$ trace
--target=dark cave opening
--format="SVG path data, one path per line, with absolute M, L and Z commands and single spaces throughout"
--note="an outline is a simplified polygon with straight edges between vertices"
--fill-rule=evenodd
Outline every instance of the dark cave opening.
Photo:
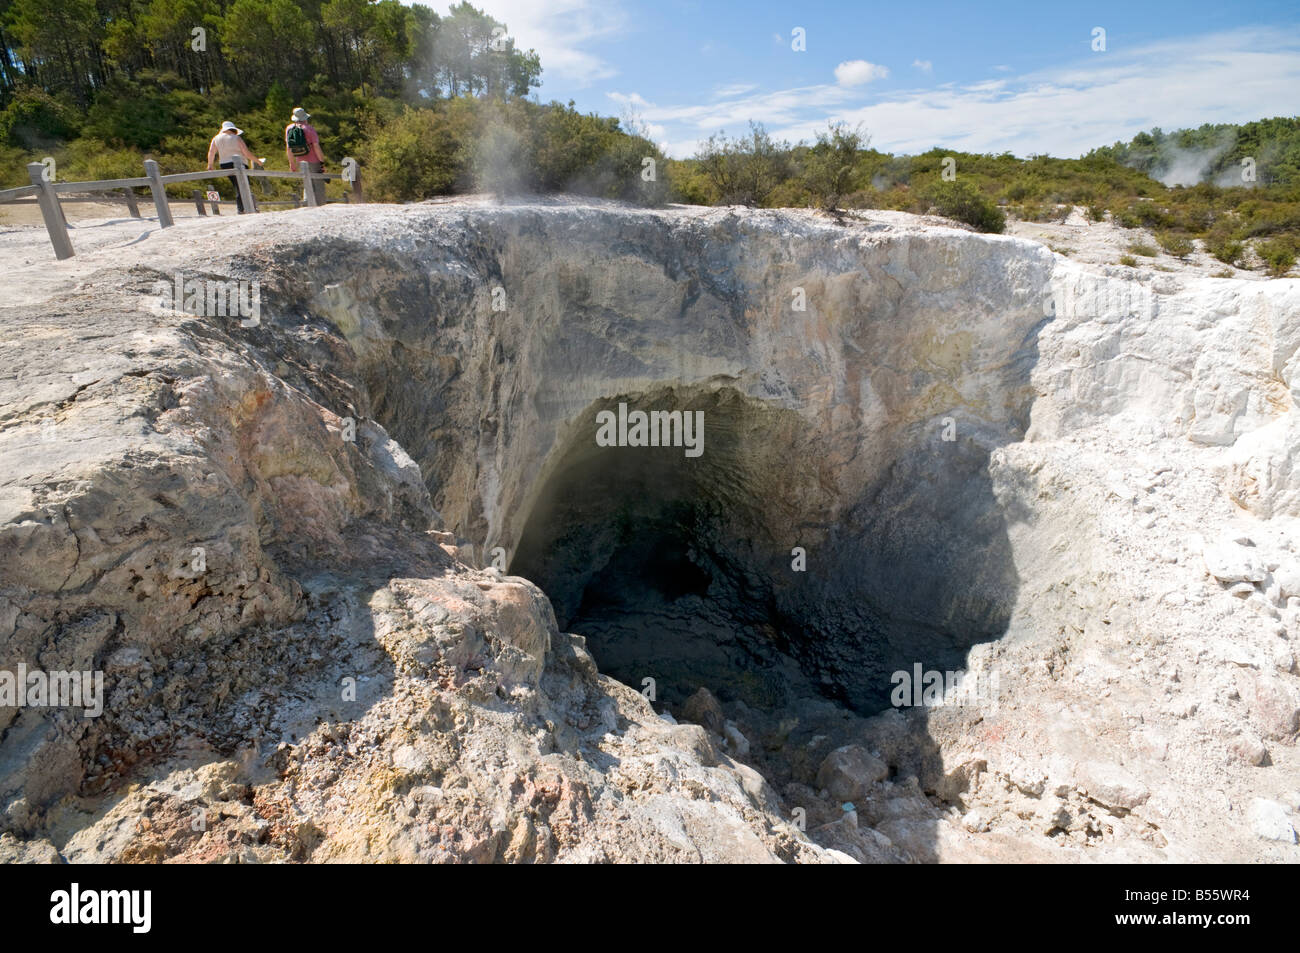
M 549 595 L 562 629 L 584 635 L 601 671 L 639 690 L 652 677 L 658 700 L 676 710 L 701 686 L 725 704 L 739 702 L 758 712 L 780 713 L 799 699 L 826 698 L 866 715 L 887 707 L 891 672 L 914 666 L 960 669 L 969 646 L 1002 633 L 1016 589 L 1004 528 L 987 486 L 987 452 L 974 445 L 949 450 L 942 469 L 926 462 L 932 447 L 897 461 L 853 499 L 839 499 L 824 467 L 822 439 L 795 413 L 742 396 L 733 390 L 667 389 L 654 394 L 612 399 L 590 409 L 546 475 L 510 564 L 510 572 L 532 579 Z M 694 459 L 677 447 L 597 447 L 595 414 L 623 400 L 650 409 L 704 410 L 705 452 Z

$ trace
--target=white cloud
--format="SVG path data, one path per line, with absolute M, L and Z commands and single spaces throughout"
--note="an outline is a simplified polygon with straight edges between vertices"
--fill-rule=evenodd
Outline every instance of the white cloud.
M 678 125 L 672 132 L 679 133 L 671 139 L 675 145 L 688 140 L 686 136 L 693 129 L 700 140 L 722 129 L 735 134 L 745 131 L 749 119 L 764 122 L 769 127 L 790 125 L 809 115 L 827 115 L 836 105 L 846 103 L 855 93 L 837 86 L 827 84 L 773 92 L 754 90 L 748 95 L 707 103 L 694 103 L 676 106 L 661 106 L 648 102 L 638 94 L 608 93 L 610 99 L 621 104 L 636 105 L 645 120 Z M 680 155 L 689 155 L 693 150 L 693 145 Z
M 1235 122 L 1294 113 L 1294 91 L 1300 87 L 1300 40 L 1259 29 L 1241 30 L 1164 42 L 1021 75 L 1004 75 L 998 79 L 889 93 L 873 100 L 869 89 L 832 83 L 774 91 L 753 89 L 711 102 L 661 106 L 639 100 L 644 119 L 666 126 L 672 156 L 691 156 L 698 142 L 720 129 L 741 133 L 750 119 L 764 123 L 775 138 L 810 141 L 830 121 L 863 122 L 877 149 L 911 154 L 938 145 L 966 151 L 1074 156 L 1158 125 L 1166 130 L 1212 122 Z
M 834 74 L 838 84 L 845 87 L 859 86 L 870 82 L 875 79 L 884 78 L 889 75 L 889 71 L 886 67 L 863 60 L 852 60 L 840 63 L 835 69 Z
M 624 94 L 616 92 L 607 92 L 607 97 L 623 106 L 634 107 L 651 107 L 650 103 L 637 93 Z
M 474 5 L 506 25 L 518 48 L 536 50 L 541 59 L 543 92 L 548 78 L 560 79 L 576 86 L 584 86 L 617 75 L 618 69 L 590 49 L 599 41 L 625 28 L 627 19 L 617 0 L 548 0 L 543 4 L 530 0 L 475 0 Z
M 729 98 L 742 95 L 758 88 L 757 84 L 747 83 L 739 83 L 721 87 L 714 91 L 714 98 Z
M 916 68 L 925 73 L 931 73 L 933 68 L 933 63 L 929 60 L 914 59 L 911 65 Z

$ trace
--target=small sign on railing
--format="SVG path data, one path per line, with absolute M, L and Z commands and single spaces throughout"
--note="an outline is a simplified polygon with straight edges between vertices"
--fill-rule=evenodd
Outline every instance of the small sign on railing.
M 210 190 L 206 192 L 207 201 L 215 202 L 220 201 L 220 195 L 218 191 Z

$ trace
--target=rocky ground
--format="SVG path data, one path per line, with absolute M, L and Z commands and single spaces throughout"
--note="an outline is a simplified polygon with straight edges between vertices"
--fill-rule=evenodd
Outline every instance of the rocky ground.
M 0 708 L 0 859 L 37 861 L 1046 862 L 1299 861 L 1300 477 L 1294 476 L 1300 281 L 1211 278 L 1197 262 L 1167 272 L 1064 257 L 1027 238 L 982 236 L 897 213 L 868 213 L 842 226 L 808 213 L 670 208 L 656 212 L 565 200 L 500 206 L 481 199 L 402 207 L 338 207 L 184 223 L 164 232 L 140 220 L 84 223 L 73 232 L 77 258 L 53 264 L 42 232 L 21 226 L 0 233 L 8 268 L 0 337 L 0 668 L 102 669 L 108 693 L 102 717 L 42 708 Z M 587 451 L 595 407 L 663 392 L 724 395 L 730 448 L 705 453 L 695 489 L 728 505 L 708 544 L 738 563 L 729 585 L 806 622 L 816 637 L 790 648 L 812 681 L 836 690 L 764 704 L 737 681 L 665 685 L 665 702 L 600 674 L 585 636 L 563 632 L 541 588 L 489 565 L 494 546 L 512 557 Z M 865 706 L 892 668 L 954 656 L 972 680 L 997 679 L 993 699 L 928 707 Z M 153 284 L 177 275 L 261 281 L 260 322 L 182 313 L 159 304 Z M 592 505 L 582 547 L 561 562 L 577 581 L 609 553 L 608 510 Z M 810 553 L 807 581 L 784 572 L 794 544 Z

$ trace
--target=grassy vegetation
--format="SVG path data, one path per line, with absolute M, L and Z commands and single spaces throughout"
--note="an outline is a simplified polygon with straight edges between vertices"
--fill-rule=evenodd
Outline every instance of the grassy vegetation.
M 1300 248 L 1300 118 L 1278 118 L 1165 133 L 1157 129 L 1075 159 L 962 153 L 936 148 L 915 156 L 897 156 L 870 148 L 866 130 L 832 124 L 811 143 L 776 141 L 757 123 L 737 139 L 718 132 L 691 159 L 668 160 L 636 124 L 528 99 L 543 71 L 536 54 L 499 41 L 507 26 L 462 1 L 440 15 L 424 5 L 379 0 L 0 0 L 0 188 L 27 184 L 26 163 L 54 156 L 60 181 L 139 176 L 143 157 L 155 157 L 165 174 L 202 168 L 209 139 L 226 118 L 243 127 L 247 144 L 273 168 L 285 168 L 281 135 L 293 105 L 309 108 L 334 172 L 345 155 L 359 158 L 366 192 L 375 199 L 405 202 L 484 188 L 501 192 L 575 192 L 642 203 L 678 202 L 844 210 L 877 208 L 945 216 L 982 232 L 1001 233 L 1009 220 L 1060 222 L 1080 207 L 1088 220 L 1147 230 L 1168 255 L 1186 259 L 1199 243 L 1224 265 L 1251 265 L 1280 276 L 1293 267 Z M 191 23 L 207 26 L 207 50 L 192 56 Z M 1128 256 L 1157 257 L 1159 251 L 1137 235 Z M 1166 188 L 1157 178 L 1176 174 L 1199 184 Z M 292 185 L 270 186 L 287 196 Z
M 1132 144 L 1101 148 L 1080 159 L 971 154 L 935 149 L 917 156 L 896 156 L 867 148 L 857 149 L 851 168 L 843 173 L 839 201 L 845 208 L 878 208 L 945 215 L 983 231 L 1000 232 L 1007 216 L 1033 222 L 1062 221 L 1078 206 L 1093 223 L 1109 220 L 1126 228 L 1151 230 L 1159 247 L 1178 259 L 1191 256 L 1199 239 L 1210 254 L 1227 265 L 1249 262 L 1251 248 L 1272 275 L 1286 274 L 1300 251 L 1300 120 L 1277 118 L 1239 127 L 1215 126 L 1188 134 L 1140 134 Z M 749 135 L 736 141 L 719 135 L 710 140 L 709 154 L 671 165 L 672 191 L 677 200 L 708 204 L 741 201 L 760 206 L 824 206 L 813 185 L 809 162 L 816 148 L 772 142 L 760 126 L 752 126 Z M 1147 173 L 1164 171 L 1175 149 L 1198 149 L 1209 141 L 1217 145 L 1206 157 L 1206 174 L 1230 183 L 1167 187 Z M 765 187 L 745 192 L 728 188 L 728 166 L 720 164 L 719 156 Z M 1254 156 L 1255 181 L 1242 182 L 1237 169 L 1244 149 Z M 1139 239 L 1125 257 L 1158 257 L 1159 249 Z

